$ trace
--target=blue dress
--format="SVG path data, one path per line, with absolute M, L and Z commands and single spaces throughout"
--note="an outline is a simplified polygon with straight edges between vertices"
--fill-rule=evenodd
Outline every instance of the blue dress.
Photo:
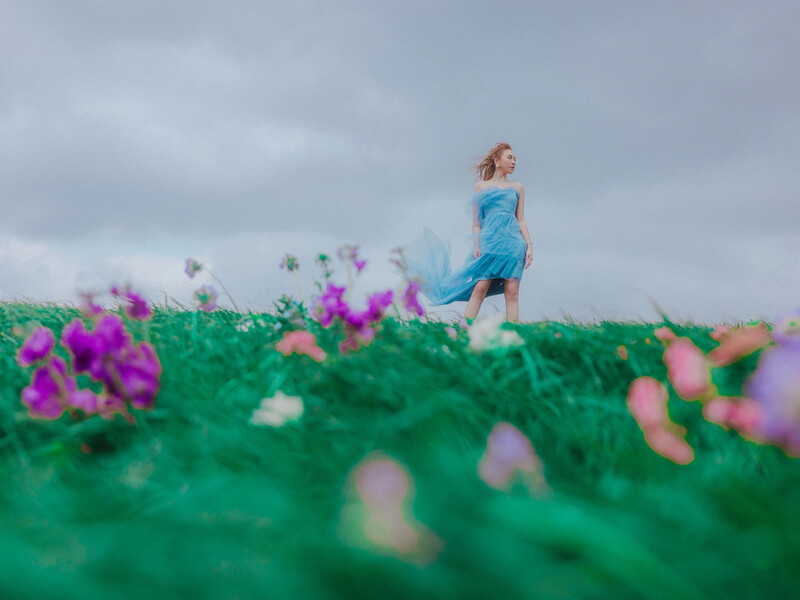
M 505 279 L 521 280 L 526 252 L 526 245 L 516 218 L 516 209 L 519 193 L 512 187 L 499 188 L 493 186 L 480 189 L 467 204 L 467 208 L 481 229 L 476 235 L 481 255 L 475 259 L 471 250 L 462 266 L 453 271 L 450 265 L 450 247 L 426 227 L 420 237 L 411 244 L 403 248 L 409 278 L 417 279 L 421 284 L 420 292 L 434 305 L 443 305 L 458 301 L 468 301 L 476 282 L 480 280 L 492 280 L 486 296 L 503 294 Z

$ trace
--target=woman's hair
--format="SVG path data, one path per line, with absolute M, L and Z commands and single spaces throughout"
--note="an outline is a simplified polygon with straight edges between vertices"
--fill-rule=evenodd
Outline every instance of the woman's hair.
M 500 142 L 493 147 L 491 151 L 480 160 L 480 162 L 473 167 L 477 175 L 479 180 L 488 180 L 492 178 L 495 172 L 495 160 L 506 150 L 510 150 L 511 147 L 508 143 Z

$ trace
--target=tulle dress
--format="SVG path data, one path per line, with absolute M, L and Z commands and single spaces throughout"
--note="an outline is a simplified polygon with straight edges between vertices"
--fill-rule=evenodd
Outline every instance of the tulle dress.
M 458 301 L 468 301 L 476 282 L 480 280 L 492 280 L 486 296 L 502 294 L 504 290 L 504 279 L 521 280 L 526 252 L 526 243 L 522 236 L 516 216 L 518 193 L 513 187 L 500 188 L 492 186 L 479 190 L 465 206 L 480 227 L 480 231 L 476 235 L 481 255 L 477 259 L 472 256 L 474 243 L 462 266 L 453 271 L 450 264 L 450 245 L 440 240 L 427 226 L 419 238 L 403 248 L 409 277 L 417 279 L 421 284 L 420 292 L 434 305 L 443 305 Z

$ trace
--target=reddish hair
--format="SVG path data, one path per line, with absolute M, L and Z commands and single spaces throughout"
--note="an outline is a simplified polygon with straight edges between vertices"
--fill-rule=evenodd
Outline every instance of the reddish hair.
M 474 165 L 473 169 L 475 170 L 479 180 L 489 180 L 494 176 L 495 170 L 495 160 L 499 158 L 500 154 L 506 150 L 510 150 L 511 146 L 505 142 L 500 142 L 493 147 L 488 154 L 483 157 L 478 164 Z

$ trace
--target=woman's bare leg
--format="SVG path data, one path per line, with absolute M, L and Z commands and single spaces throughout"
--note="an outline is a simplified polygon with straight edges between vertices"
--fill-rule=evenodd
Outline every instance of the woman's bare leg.
M 479 280 L 473 288 L 471 296 L 467 304 L 464 315 L 465 319 L 472 319 L 476 318 L 482 303 L 489 289 L 492 280 Z
M 510 322 L 519 323 L 519 287 L 520 283 L 516 280 L 506 279 L 504 283 L 504 291 L 506 307 L 507 320 Z

